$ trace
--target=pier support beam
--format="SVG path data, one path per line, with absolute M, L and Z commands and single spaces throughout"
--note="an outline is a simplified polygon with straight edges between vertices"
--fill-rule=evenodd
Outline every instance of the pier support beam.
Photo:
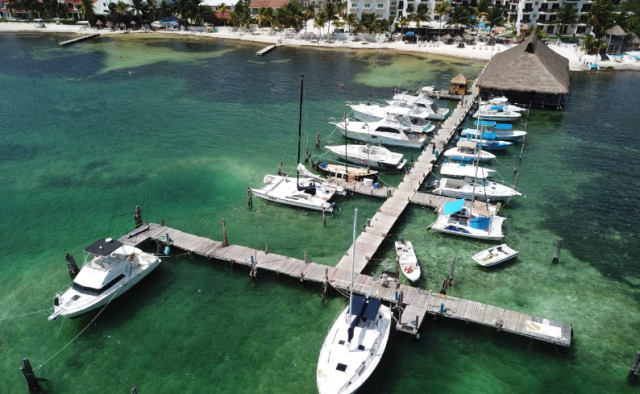
M 141 208 L 138 206 L 137 205 L 135 209 L 134 218 L 135 228 L 137 228 L 143 225 L 143 222 Z
M 558 239 L 556 243 L 556 246 L 553 259 L 552 258 L 552 263 L 557 264 L 559 259 L 559 255 L 561 250 L 561 247 L 562 239 Z
M 41 388 L 38 382 L 45 379 L 39 379 L 36 377 L 34 372 L 28 359 L 23 357 L 22 361 L 22 365 L 20 369 L 23 375 L 28 386 L 29 391 L 41 391 Z
M 225 219 L 222 219 L 223 238 L 223 246 L 225 247 L 229 245 L 228 243 L 226 229 Z
M 251 207 L 252 207 L 252 196 L 251 189 L 249 186 L 247 189 L 248 206 Z
M 79 272 L 79 267 L 78 267 L 74 258 L 72 254 L 67 254 L 66 256 L 66 260 L 69 273 L 70 276 L 73 281 Z
M 450 286 L 454 286 L 454 273 L 456 261 L 456 257 L 454 257 L 453 260 L 451 267 L 450 276 L 449 275 L 448 285 Z
M 640 373 L 640 351 L 638 351 L 633 362 L 631 369 L 628 375 L 629 382 L 636 383 L 638 382 L 638 376 Z
M 320 148 L 321 136 L 321 134 L 319 133 L 317 133 L 316 138 L 316 148 Z

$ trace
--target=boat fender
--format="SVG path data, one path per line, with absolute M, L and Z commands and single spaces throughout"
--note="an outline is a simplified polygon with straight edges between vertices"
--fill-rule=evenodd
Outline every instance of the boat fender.
M 165 246 L 164 251 L 164 255 L 167 256 L 168 256 L 170 252 L 170 248 L 167 244 L 167 246 Z
M 54 306 L 59 306 L 60 304 L 59 296 L 57 294 L 54 299 Z
M 323 201 L 327 201 L 327 197 L 323 197 L 323 199 L 322 197 Z

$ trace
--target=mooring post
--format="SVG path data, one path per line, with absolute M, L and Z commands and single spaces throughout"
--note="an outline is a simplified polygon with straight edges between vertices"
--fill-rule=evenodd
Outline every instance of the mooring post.
M 228 243 L 226 229 L 225 219 L 222 219 L 223 238 L 223 245 L 224 247 L 228 246 Z
M 635 375 L 635 379 L 637 380 L 640 368 L 640 351 L 638 351 L 633 362 L 632 366 L 628 375 L 629 378 L 633 378 Z
M 445 277 L 442 288 L 440 292 L 440 294 L 446 295 L 448 285 L 448 281 Z
M 399 273 L 399 258 L 397 255 L 395 263 L 395 272 L 397 276 Z
M 306 264 L 308 262 L 307 259 L 307 251 L 305 251 L 304 254 L 304 263 Z
M 416 315 L 415 324 L 415 328 L 416 332 L 418 331 L 419 323 L 419 315 Z
M 131 394 L 138 394 L 137 388 L 135 384 L 133 384 L 131 390 Z
M 305 162 L 305 163 L 308 162 L 308 161 L 310 157 L 309 151 L 309 147 L 307 143 L 306 147 Z
M 328 268 L 325 268 L 325 270 L 323 282 L 323 301 L 326 299 L 328 291 Z
M 525 146 L 526 144 L 524 140 L 523 140 L 520 153 L 519 158 L 521 161 L 523 154 L 523 150 L 524 152 Z
M 70 277 L 73 279 L 76 277 L 79 272 L 79 269 L 74 258 L 72 254 L 67 254 L 66 256 L 66 260 Z
M 316 138 L 316 147 L 319 148 L 320 146 L 321 138 L 321 134 L 319 133 L 317 133 Z
M 323 219 L 323 224 L 326 228 L 326 213 L 324 207 L 322 211 Z
M 135 228 L 137 228 L 143 225 L 143 222 L 141 208 L 138 206 L 137 205 L 135 209 L 134 218 Z
M 265 254 L 268 254 L 269 252 L 269 245 L 267 244 L 266 243 Z
M 247 187 L 247 191 L 248 205 L 250 207 L 252 207 L 252 197 L 251 188 L 249 187 Z
M 562 239 L 558 239 L 556 243 L 556 246 L 553 259 L 552 258 L 552 263 L 558 263 L 561 246 Z
M 41 391 L 41 388 L 38 382 L 38 378 L 36 378 L 35 374 L 28 359 L 23 357 L 22 362 L 22 366 L 19 368 L 22 372 L 26 382 L 28 386 L 29 391 Z
M 517 173 L 517 155 L 514 155 L 514 173 Z
M 412 164 L 414 161 L 413 154 L 414 153 L 410 152 L 410 158 Z
M 454 255 L 453 261 L 451 267 L 450 276 L 448 281 L 448 285 L 453 286 L 454 286 L 454 273 L 456 261 L 456 257 Z
M 516 173 L 516 176 L 514 185 L 514 189 L 517 189 L 518 180 L 519 180 L 520 173 Z
M 164 226 L 164 221 L 165 220 L 161 219 L 161 226 Z

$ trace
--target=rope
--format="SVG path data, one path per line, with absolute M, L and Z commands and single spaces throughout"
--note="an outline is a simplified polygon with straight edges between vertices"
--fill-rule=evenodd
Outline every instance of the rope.
M 27 313 L 19 315 L 0 318 L 0 321 L 2 321 L 16 318 L 31 315 L 41 313 L 50 310 L 50 308 L 48 308 L 46 309 L 34 312 Z
M 34 368 L 34 372 L 36 372 L 42 367 L 54 358 L 65 349 L 79 337 L 86 329 L 90 327 L 93 322 L 98 318 L 110 303 L 115 297 L 121 288 L 125 284 L 123 283 L 118 287 L 109 300 L 100 311 L 76 336 L 57 352 L 43 363 Z

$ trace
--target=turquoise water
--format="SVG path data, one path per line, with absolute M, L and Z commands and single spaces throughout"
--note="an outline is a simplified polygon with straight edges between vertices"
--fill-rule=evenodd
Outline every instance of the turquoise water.
M 0 173 L 2 259 L 0 265 L 0 320 L 1 369 L 0 393 L 27 392 L 18 367 L 23 356 L 42 366 L 37 375 L 51 380 L 43 385 L 49 393 L 127 393 L 134 382 L 142 393 L 314 393 L 316 360 L 325 334 L 346 301 L 334 295 L 323 305 L 320 286 L 262 272 L 257 283 L 248 282 L 248 269 L 174 254 L 139 285 L 112 303 L 89 325 L 98 312 L 73 320 L 46 321 L 47 312 L 8 318 L 50 308 L 54 294 L 69 283 L 63 255 L 70 252 L 79 258 L 83 247 L 105 235 L 120 236 L 131 229 L 134 206 L 142 205 L 145 219 L 221 240 L 221 218 L 226 220 L 230 243 L 254 245 L 256 211 L 260 210 L 258 245 L 280 254 L 302 258 L 305 251 L 318 263 L 335 265 L 349 246 L 353 208 L 360 208 L 360 224 L 373 215 L 381 201 L 361 196 L 347 196 L 323 228 L 321 215 L 254 200 L 254 209 L 247 208 L 245 188 L 259 186 L 265 173 L 275 171 L 281 158 L 289 171 L 295 163 L 299 75 L 305 74 L 304 126 L 312 154 L 324 154 L 314 146 L 315 134 L 321 132 L 323 144 L 342 142 L 327 121 L 344 116 L 346 101 L 389 98 L 396 89 L 412 89 L 438 81 L 439 87 L 458 72 L 476 76 L 483 63 L 411 54 L 316 50 L 282 47 L 260 59 L 254 53 L 263 46 L 192 38 L 134 37 L 103 38 L 62 49 L 55 47 L 55 36 L 0 35 Z M 640 144 L 633 99 L 640 87 L 638 75 L 629 73 L 572 74 L 572 93 L 563 112 L 532 110 L 519 183 L 527 198 L 512 201 L 504 208 L 506 241 L 522 254 L 517 260 L 492 270 L 479 269 L 469 257 L 489 245 L 425 231 L 436 215 L 422 207 L 410 207 L 392 232 L 413 241 L 425 271 L 418 287 L 437 290 L 456 256 L 456 285 L 449 294 L 575 324 L 575 338 L 569 351 L 485 328 L 442 319 L 425 321 L 420 340 L 393 333 L 380 366 L 361 391 L 367 393 L 440 392 L 454 393 L 571 392 L 632 392 L 625 379 L 638 346 L 640 273 L 635 260 L 640 251 L 636 228 Z M 395 256 L 389 241 L 367 269 L 370 275 L 392 267 Z M 506 182 L 514 182 L 512 150 L 500 156 L 496 165 Z M 556 239 L 564 239 L 559 265 L 550 263 Z M 396 184 L 398 176 L 385 176 L 385 183 Z

